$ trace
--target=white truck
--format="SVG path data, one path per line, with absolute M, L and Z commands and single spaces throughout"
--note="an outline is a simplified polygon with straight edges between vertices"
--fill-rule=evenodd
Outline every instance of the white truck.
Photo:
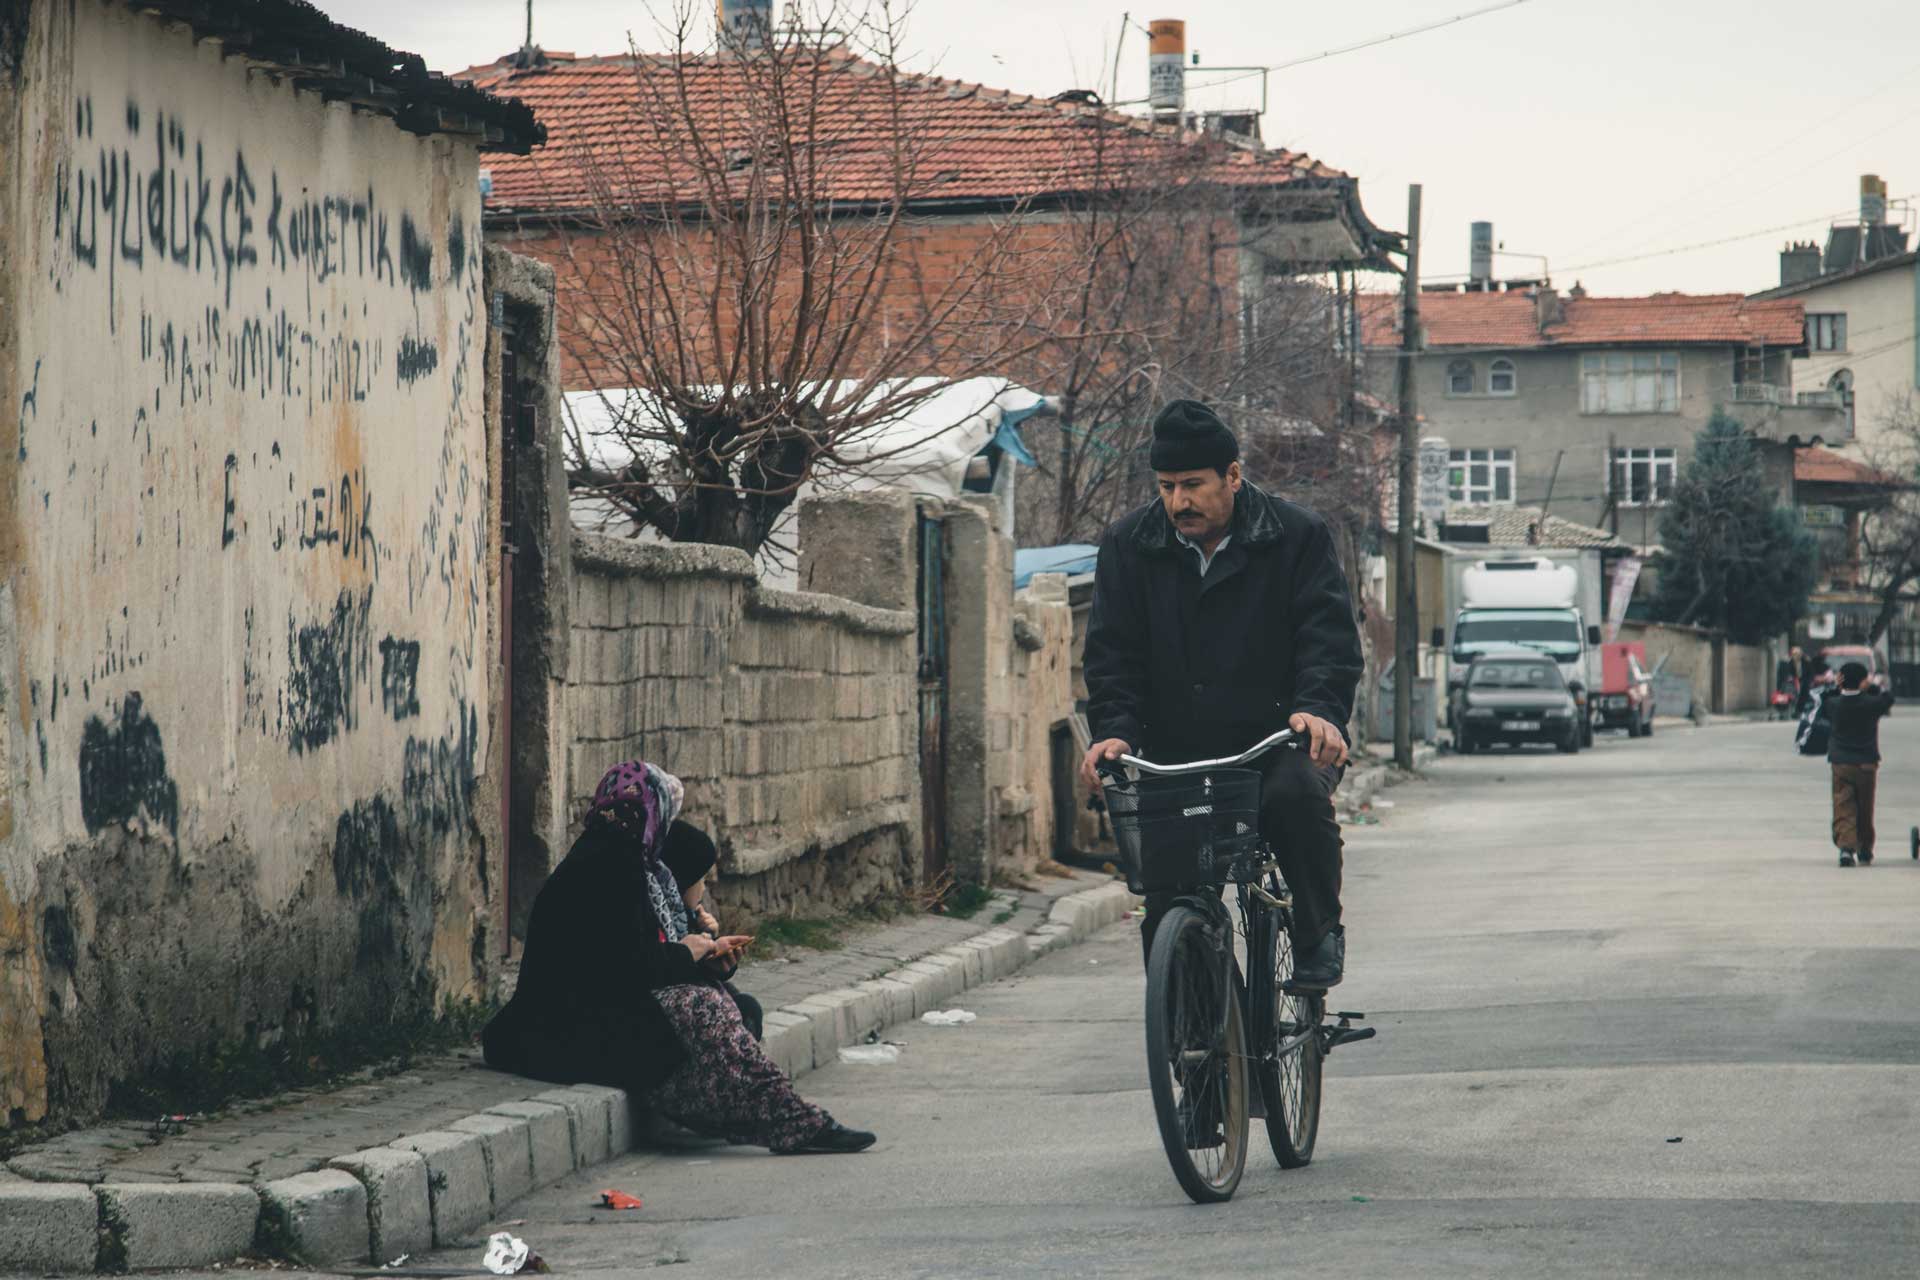
M 1450 647 L 1447 636 L 1436 628 L 1433 644 L 1449 653 L 1448 702 L 1450 724 L 1470 663 L 1478 653 L 1519 648 L 1547 654 L 1556 660 L 1573 694 L 1582 725 L 1581 746 L 1591 745 L 1593 725 L 1587 690 L 1597 687 L 1600 600 L 1598 556 L 1588 573 L 1584 557 L 1593 553 L 1575 553 L 1567 558 L 1536 554 L 1508 559 L 1484 559 L 1461 563 L 1454 575 L 1454 598 L 1460 603 L 1453 620 Z

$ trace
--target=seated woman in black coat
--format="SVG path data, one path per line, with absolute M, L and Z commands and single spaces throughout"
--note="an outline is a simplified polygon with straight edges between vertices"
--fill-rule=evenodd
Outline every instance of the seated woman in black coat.
M 704 905 L 708 874 L 717 863 L 717 851 L 711 838 L 697 827 L 676 818 L 671 824 L 661 855 L 661 860 L 673 876 L 688 910 L 690 931 L 721 940 L 719 924 Z M 744 1025 L 755 1040 L 763 1040 L 764 1014 L 758 1000 L 734 987 L 732 980 L 744 942 L 723 961 L 710 960 L 739 1010 Z
M 499 1069 L 559 1083 L 589 1082 L 619 1087 L 689 1129 L 785 1153 L 859 1151 L 876 1137 L 838 1125 L 824 1110 L 803 1101 L 750 1033 L 724 982 L 740 939 L 717 939 L 697 930 L 681 893 L 681 875 L 692 886 L 712 864 L 691 865 L 711 855 L 711 842 L 676 841 L 677 876 L 662 859 L 683 796 L 680 781 L 654 766 L 636 760 L 613 767 L 600 782 L 579 839 L 539 892 L 532 909 L 517 991 L 483 1033 L 486 1062 Z

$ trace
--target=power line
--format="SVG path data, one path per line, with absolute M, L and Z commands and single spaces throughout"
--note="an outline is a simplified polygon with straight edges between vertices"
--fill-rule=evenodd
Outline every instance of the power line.
M 1578 264 L 1561 269 L 1566 273 L 1590 270 L 1715 247 L 1821 223 L 1828 223 L 1847 217 L 1853 210 L 1844 210 L 1839 212 L 1820 215 L 1753 231 L 1706 241 Z M 1913 196 L 1901 196 L 1900 200 L 1910 200 Z
M 1750 156 L 1707 181 L 1690 188 L 1681 195 L 1610 229 L 1597 238 L 1586 241 L 1582 247 L 1596 245 L 1673 208 L 1688 203 L 1699 193 L 1718 186 L 1728 178 L 1752 170 L 1761 162 L 1826 129 L 1832 122 L 1881 96 L 1894 87 L 1908 83 L 1913 75 L 1920 72 L 1920 64 L 1915 64 L 1884 84 L 1821 118 L 1808 128 L 1765 150 Z M 1811 166 L 1802 164 L 1796 167 L 1803 171 Z
M 1502 0 L 1498 3 L 1440 20 L 1280 63 L 1249 70 L 1197 87 L 1215 89 L 1257 77 L 1353 52 L 1360 51 L 1461 23 L 1482 16 L 1517 7 L 1531 0 Z M 1112 102 L 1107 105 L 1118 107 L 1139 105 L 1150 100 L 1142 98 Z M 1151 36 L 1151 31 L 1130 19 L 1126 24 L 1145 35 Z M 1209 69 L 1204 66 L 1195 66 L 1192 70 L 1204 72 Z

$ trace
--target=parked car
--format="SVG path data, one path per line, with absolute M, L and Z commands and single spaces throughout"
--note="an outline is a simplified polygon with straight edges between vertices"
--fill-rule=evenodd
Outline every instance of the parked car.
M 1644 643 L 1636 642 L 1616 642 L 1601 645 L 1601 685 L 1596 708 L 1597 727 L 1625 729 L 1629 737 L 1647 736 L 1653 732 L 1656 704 L 1651 677 L 1646 668 Z
M 1839 670 L 1848 662 L 1859 662 L 1867 668 L 1869 677 L 1880 674 L 1881 670 L 1877 651 L 1865 645 L 1836 645 L 1820 649 L 1818 656 L 1819 665 L 1815 678 L 1816 683 L 1837 683 Z
M 1576 703 L 1558 663 L 1551 656 L 1500 653 L 1480 655 L 1469 666 L 1459 697 L 1459 716 L 1455 723 L 1455 749 L 1465 755 L 1503 742 L 1515 746 L 1530 742 L 1550 743 L 1566 754 L 1579 751 L 1582 735 Z

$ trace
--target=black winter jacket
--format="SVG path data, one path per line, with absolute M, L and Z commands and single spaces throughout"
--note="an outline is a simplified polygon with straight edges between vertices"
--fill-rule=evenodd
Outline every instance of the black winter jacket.
M 589 826 L 534 898 L 516 994 L 483 1031 L 484 1060 L 494 1068 L 558 1083 L 597 1083 L 644 1093 L 661 1083 L 685 1058 L 684 1048 L 652 993 L 659 988 L 687 984 L 721 985 L 720 976 L 698 964 L 685 944 L 662 942 L 632 837 L 606 827 Z
M 1363 663 L 1351 595 L 1325 522 L 1313 512 L 1243 484 L 1236 501 L 1227 544 L 1218 549 L 1203 582 L 1196 552 L 1180 543 L 1159 499 L 1115 522 L 1101 539 L 1084 661 L 1092 739 L 1121 738 L 1147 758 L 1176 761 L 1235 753 L 1286 724 L 1292 712 L 1312 713 L 1346 729 Z

